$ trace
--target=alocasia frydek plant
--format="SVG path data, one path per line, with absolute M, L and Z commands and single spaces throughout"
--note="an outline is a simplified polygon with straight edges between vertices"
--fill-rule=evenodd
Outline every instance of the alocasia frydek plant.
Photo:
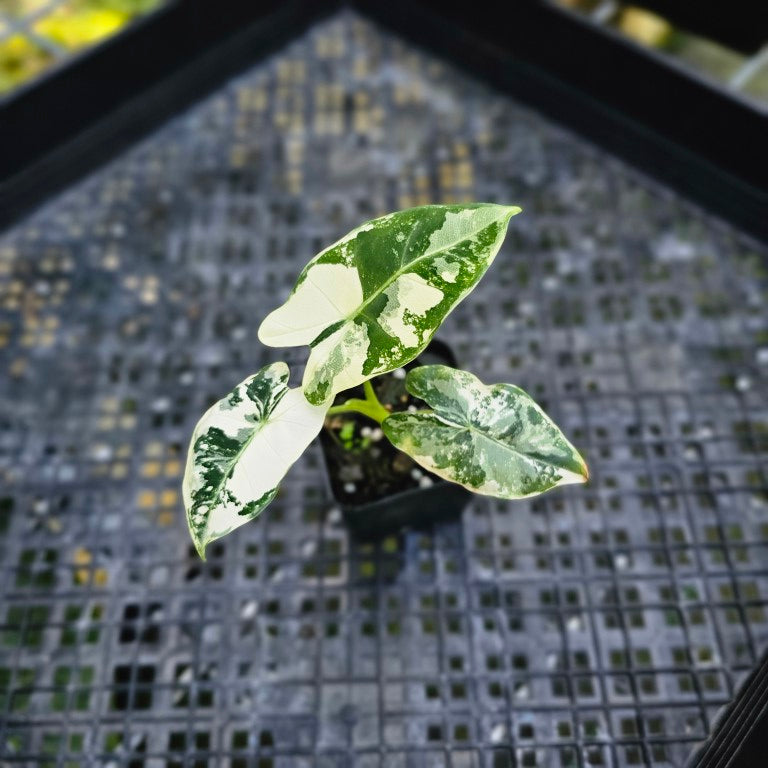
M 204 558 L 206 545 L 259 515 L 277 493 L 279 482 L 319 432 L 327 415 L 354 411 L 378 422 L 389 441 L 423 467 L 474 492 L 511 500 L 535 495 L 564 484 L 584 482 L 589 475 L 584 460 L 545 413 L 524 391 L 511 384 L 486 385 L 470 373 L 443 365 L 418 366 L 407 373 L 406 389 L 430 407 L 421 411 L 392 413 L 377 400 L 370 379 L 408 364 L 423 351 L 449 312 L 473 289 L 493 261 L 503 241 L 510 218 L 521 211 L 516 207 L 481 204 L 427 206 L 396 212 L 365 223 L 313 258 L 301 273 L 288 300 L 264 319 L 257 334 L 263 344 L 279 347 L 307 345 L 311 348 L 301 387 L 288 388 L 289 368 L 284 362 L 271 363 L 246 379 L 207 411 L 194 429 L 182 487 L 189 528 L 199 554 Z M 336 394 L 362 384 L 366 396 L 332 406 Z

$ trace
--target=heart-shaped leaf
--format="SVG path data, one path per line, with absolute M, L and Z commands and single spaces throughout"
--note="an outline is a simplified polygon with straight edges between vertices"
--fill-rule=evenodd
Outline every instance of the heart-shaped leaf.
M 288 388 L 289 369 L 285 363 L 278 362 L 265 367 L 239 384 L 231 393 L 213 405 L 196 425 L 189 449 L 183 484 L 183 494 L 189 528 L 197 550 L 204 560 L 207 545 L 257 516 L 274 499 L 279 482 L 318 433 L 323 423 L 327 407 L 308 404 L 301 390 Z
M 526 392 L 510 384 L 485 385 L 472 374 L 441 365 L 431 365 L 412 369 L 406 377 L 407 391 L 428 403 L 434 410 L 394 413 L 382 422 L 384 432 L 393 444 L 427 469 L 446 479 L 460 484 L 472 491 L 501 498 L 514 499 L 538 494 L 559 485 L 585 482 L 589 477 L 585 462 L 559 429 Z
M 474 287 L 493 260 L 502 243 L 510 217 L 519 212 L 520 208 L 490 204 L 423 206 L 395 213 L 367 222 L 315 257 L 303 270 L 288 300 L 264 319 L 258 333 L 260 341 L 271 346 L 312 346 L 302 385 L 309 402 L 319 405 L 341 390 L 351 388 L 376 375 L 398 368 L 416 357 L 424 349 L 446 316 Z

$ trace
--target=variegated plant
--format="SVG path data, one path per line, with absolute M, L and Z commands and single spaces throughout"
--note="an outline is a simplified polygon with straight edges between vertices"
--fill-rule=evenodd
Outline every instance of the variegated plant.
M 392 413 L 377 400 L 370 379 L 408 364 L 423 351 L 448 313 L 472 290 L 493 261 L 502 244 L 509 220 L 520 208 L 493 204 L 424 206 L 393 213 L 363 224 L 313 258 L 301 273 L 289 298 L 263 320 L 257 335 L 268 346 L 308 345 L 311 349 L 301 388 L 288 388 L 288 366 L 277 362 L 260 370 L 211 407 L 197 424 L 190 444 L 183 489 L 188 523 L 196 548 L 204 558 L 206 545 L 257 516 L 275 496 L 281 479 L 321 429 L 326 415 L 355 411 L 379 423 L 392 444 L 430 471 L 478 493 L 509 499 L 535 495 L 559 485 L 586 481 L 588 474 L 583 459 L 544 412 L 526 393 L 511 384 L 484 385 L 470 373 L 439 365 L 416 367 L 406 377 L 407 390 L 431 408 L 413 413 Z M 362 384 L 366 396 L 331 406 L 337 393 Z

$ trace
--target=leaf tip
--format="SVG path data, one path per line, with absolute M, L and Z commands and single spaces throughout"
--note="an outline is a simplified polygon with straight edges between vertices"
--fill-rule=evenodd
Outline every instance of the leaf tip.
M 577 451 L 575 456 L 577 465 L 575 472 L 569 472 L 572 476 L 571 483 L 578 484 L 584 484 L 588 482 L 590 478 L 589 468 L 584 458 Z
M 507 222 L 514 216 L 522 212 L 522 208 L 518 206 L 514 205 L 497 204 L 493 204 L 499 212 L 503 220 Z

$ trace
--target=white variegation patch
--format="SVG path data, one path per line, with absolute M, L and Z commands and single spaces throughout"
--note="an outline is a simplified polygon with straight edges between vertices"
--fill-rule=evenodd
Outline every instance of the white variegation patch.
M 338 263 L 328 264 L 315 264 L 306 274 L 305 278 L 294 291 L 290 301 L 271 313 L 258 328 L 258 339 L 267 346 L 293 346 L 309 344 L 325 329 L 354 313 L 364 299 L 357 268 Z M 337 290 L 340 285 L 345 287 L 344 291 Z
M 437 258 L 434 263 L 434 267 L 437 273 L 444 282 L 451 283 L 455 282 L 460 272 L 460 262 L 446 258 Z
M 444 295 L 443 291 L 431 285 L 420 275 L 413 273 L 406 273 L 398 277 L 384 292 L 388 302 L 377 318 L 378 322 L 393 338 L 397 339 L 406 347 L 417 347 L 423 344 L 424 315 L 441 301 Z
M 312 402 L 324 403 L 336 393 L 328 387 L 327 382 L 333 381 L 339 391 L 356 386 L 366 378 L 363 371 L 369 348 L 368 327 L 361 323 L 349 323 L 344 325 L 313 347 L 306 365 L 304 376 L 304 395 Z M 327 386 L 325 390 L 316 388 Z
M 438 254 L 448 252 L 457 245 L 468 240 L 472 242 L 477 234 L 498 221 L 500 209 L 509 211 L 509 217 L 519 212 L 520 208 L 492 205 L 484 205 L 477 207 L 468 207 L 457 211 L 447 210 L 442 226 L 433 232 L 429 239 L 428 246 L 424 256 L 428 257 Z
M 265 319 L 259 331 L 260 341 L 275 346 L 311 345 L 313 349 L 303 380 L 305 395 L 315 405 L 372 377 L 406 364 L 422 351 L 448 313 L 472 290 L 496 256 L 504 238 L 509 219 L 521 210 L 515 207 L 481 203 L 465 205 L 426 206 L 390 214 L 362 225 L 319 254 L 303 270 L 289 299 Z
M 257 516 L 276 494 L 279 482 L 321 429 L 327 408 L 310 405 L 300 389 L 288 389 L 288 366 L 276 362 L 243 381 L 227 396 L 212 406 L 196 425 L 189 449 L 183 484 L 183 495 L 190 531 L 198 552 L 203 557 L 207 545 Z
M 406 384 L 409 392 L 427 402 L 434 409 L 411 413 L 395 413 L 385 419 L 381 427 L 394 445 L 432 472 L 478 493 L 509 499 L 533 496 L 560 485 L 586 482 L 588 471 L 584 460 L 542 409 L 523 390 L 508 384 L 484 385 L 472 374 L 440 365 L 415 368 L 407 375 Z

